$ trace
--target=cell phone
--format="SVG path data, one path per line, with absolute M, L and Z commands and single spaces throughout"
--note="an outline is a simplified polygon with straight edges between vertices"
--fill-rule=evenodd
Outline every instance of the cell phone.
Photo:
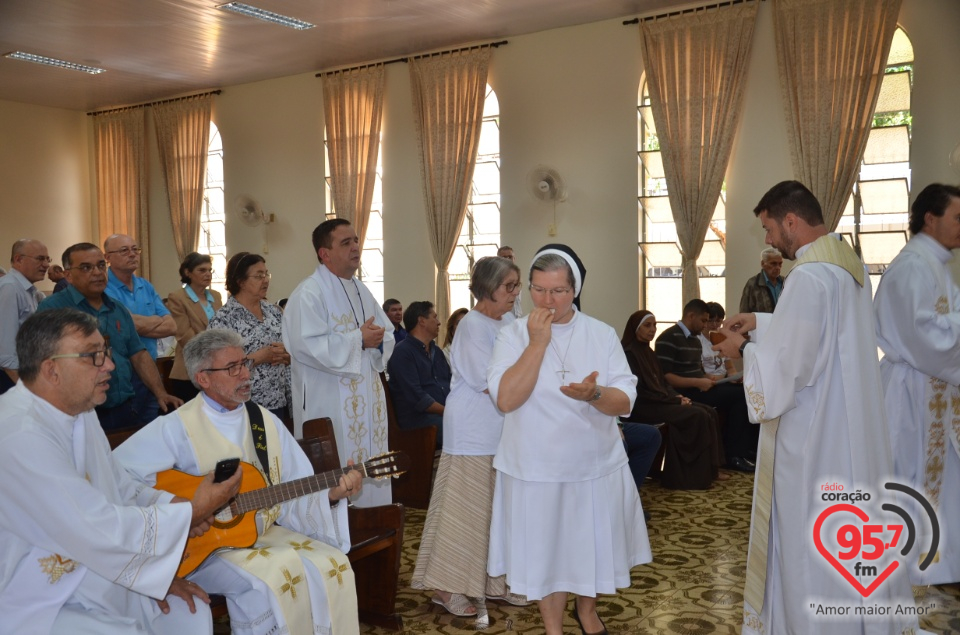
M 218 462 L 215 468 L 214 477 L 214 482 L 219 483 L 229 479 L 235 472 L 239 466 L 240 458 L 230 458 L 228 459 L 224 459 Z

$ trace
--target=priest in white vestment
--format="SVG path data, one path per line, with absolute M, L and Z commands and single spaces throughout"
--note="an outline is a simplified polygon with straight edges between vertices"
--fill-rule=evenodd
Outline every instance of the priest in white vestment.
M 345 553 L 350 547 L 346 505 L 338 502 L 361 487 L 360 473 L 352 470 L 334 488 L 296 498 L 257 513 L 258 539 L 251 549 L 224 549 L 206 559 L 187 579 L 199 584 L 205 591 L 226 596 L 232 631 L 235 635 L 264 635 L 271 633 L 352 635 L 359 632 L 356 594 L 353 573 Z M 114 452 L 127 470 L 149 484 L 156 483 L 156 473 L 172 468 L 195 476 L 212 470 L 220 460 L 237 457 L 257 468 L 266 487 L 314 475 L 311 463 L 282 423 L 270 412 L 250 402 L 248 406 L 259 409 L 261 422 L 250 416 L 247 404 L 250 398 L 250 360 L 244 357 L 242 338 L 231 330 L 209 329 L 195 336 L 183 351 L 188 373 L 202 393 L 179 409 L 154 421 L 133 435 Z M 243 491 L 260 488 L 251 483 L 244 483 Z
M 113 365 L 95 318 L 73 309 L 57 309 L 35 314 L 25 321 L 17 336 L 20 382 L 0 398 L 0 476 L 5 486 L 0 502 L 0 633 L 21 635 L 95 633 L 99 635 L 125 635 L 136 633 L 175 635 L 212 633 L 212 621 L 205 592 L 175 576 L 189 532 L 237 492 L 241 479 L 235 477 L 217 486 L 208 478 L 200 487 L 193 503 L 136 483 L 114 459 L 93 408 L 104 402 Z
M 918 585 L 960 582 L 960 498 L 955 494 L 960 482 L 960 311 L 960 290 L 950 274 L 949 263 L 954 257 L 950 250 L 960 248 L 960 188 L 932 183 L 919 194 L 912 207 L 910 217 L 911 239 L 889 266 L 879 283 L 874 304 L 878 342 L 884 354 L 881 370 L 892 444 L 896 479 L 922 493 L 936 510 L 940 531 L 938 554 L 925 570 L 920 571 L 920 554 L 909 562 L 912 582 Z M 919 543 L 928 547 L 931 539 L 928 523 L 918 521 Z M 911 507 L 916 519 L 927 515 L 917 506 Z
M 355 275 L 360 266 L 361 247 L 356 232 L 347 220 L 332 219 L 320 224 L 313 232 L 313 245 L 320 263 L 314 273 L 300 283 L 290 296 L 284 312 L 283 342 L 291 356 L 292 378 L 292 409 L 296 436 L 301 438 L 304 421 L 321 417 L 331 417 L 340 454 L 360 463 L 388 451 L 387 409 L 379 373 L 383 372 L 394 345 L 393 326 L 370 291 Z M 390 483 L 389 479 L 367 484 L 360 495 L 352 498 L 353 503 L 361 507 L 389 504 L 392 500 Z
M 823 497 L 825 484 L 840 483 L 846 492 L 869 491 L 874 501 L 893 499 L 882 487 L 891 475 L 892 461 L 880 389 L 869 280 L 862 262 L 838 235 L 827 233 L 819 203 L 809 190 L 794 180 L 775 185 L 761 200 L 755 210 L 766 232 L 766 241 L 794 263 L 774 314 L 739 314 L 727 320 L 721 332 L 728 338 L 714 348 L 729 358 L 744 358 L 744 380 L 751 420 L 762 426 L 755 485 L 745 593 L 743 635 L 781 635 L 802 634 L 835 635 L 915 633 L 916 617 L 895 613 L 897 607 L 914 608 L 910 584 L 903 566 L 899 566 L 866 598 L 821 555 L 814 543 L 814 523 L 830 504 Z M 857 518 L 847 515 L 830 516 L 821 536 L 827 550 L 836 553 L 835 531 L 831 533 L 836 517 L 848 522 Z M 890 609 L 886 616 L 857 614 L 855 609 L 879 605 Z M 849 607 L 844 616 L 831 614 L 838 607 Z M 872 580 L 863 576 L 857 581 L 866 587 Z M 749 331 L 750 341 L 740 334 Z

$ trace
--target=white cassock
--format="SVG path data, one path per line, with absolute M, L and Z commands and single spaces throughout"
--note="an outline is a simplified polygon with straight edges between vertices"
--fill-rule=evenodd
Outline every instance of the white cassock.
M 359 464 L 388 451 L 387 410 L 379 374 L 383 372 L 394 347 L 393 326 L 374 297 L 363 283 L 355 278 L 341 279 L 321 264 L 312 275 L 302 281 L 289 297 L 284 313 L 283 342 L 291 357 L 293 414 L 296 438 L 301 438 L 304 421 L 321 417 L 332 418 L 339 453 L 342 459 L 351 458 Z M 352 500 L 359 508 L 387 504 L 392 502 L 390 479 L 365 484 L 359 496 Z M 363 349 L 360 327 L 372 315 L 376 324 L 386 329 L 381 348 Z
M 820 635 L 891 634 L 913 633 L 917 626 L 916 617 L 892 614 L 897 606 L 914 607 L 909 579 L 902 565 L 866 598 L 838 573 L 815 548 L 812 531 L 817 517 L 833 502 L 823 502 L 824 483 L 843 483 L 845 492 L 870 491 L 874 502 L 892 499 L 883 487 L 891 472 L 892 462 L 882 401 L 872 313 L 870 282 L 858 257 L 832 233 L 800 249 L 774 314 L 757 314 L 757 328 L 751 335 L 753 342 L 744 349 L 744 383 L 751 420 L 763 425 L 755 485 L 745 596 L 743 635 L 782 635 L 816 633 Z M 891 606 L 891 615 L 881 617 L 816 615 L 816 606 Z M 824 543 L 832 547 L 829 531 L 823 529 Z M 872 581 L 862 577 L 864 587 Z
M 911 581 L 917 585 L 950 583 L 960 581 L 960 498 L 956 493 L 960 483 L 960 320 L 960 291 L 951 276 L 948 266 L 952 253 L 928 235 L 921 233 L 913 237 L 886 270 L 878 287 L 874 304 L 879 347 L 885 352 L 880 366 L 894 457 L 894 469 L 897 480 L 914 488 L 928 499 L 936 511 L 940 530 L 939 556 L 922 572 L 919 568 L 920 557 L 911 559 Z M 919 531 L 920 545 L 930 546 L 930 531 Z M 914 507 L 911 511 L 924 517 L 923 512 Z M 928 529 L 926 523 L 918 523 L 918 529 Z
M 188 577 L 210 593 L 223 594 L 227 599 L 232 632 L 239 635 L 277 633 L 351 635 L 359 632 L 353 574 L 344 552 L 350 549 L 346 504 L 330 505 L 326 490 L 284 502 L 277 508 L 258 513 L 260 536 L 252 549 L 226 549 L 209 558 Z M 243 406 L 226 412 L 202 393 L 181 408 L 148 424 L 114 451 L 120 463 L 143 482 L 154 483 L 156 473 L 172 468 L 195 476 L 209 473 L 220 459 L 238 456 L 244 461 L 260 467 L 253 444 L 251 428 Z M 272 483 L 291 481 L 314 474 L 311 463 L 281 422 L 262 407 Z
M 95 633 L 106 635 L 212 633 L 210 609 L 197 599 L 198 611 L 193 615 L 180 598 L 171 597 L 171 613 L 164 617 L 154 598 L 165 597 L 179 564 L 191 522 L 192 505 L 170 502 L 171 496 L 136 483 L 112 456 L 108 442 L 93 411 L 71 417 L 32 393 L 21 381 L 0 398 L 0 476 L 4 485 L 0 503 L 0 634 Z

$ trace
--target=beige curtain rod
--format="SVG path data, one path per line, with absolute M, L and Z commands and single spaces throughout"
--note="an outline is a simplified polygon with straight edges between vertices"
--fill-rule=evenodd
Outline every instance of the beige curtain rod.
M 666 13 L 641 18 L 639 17 L 629 20 L 622 21 L 624 26 L 637 24 L 643 22 L 660 19 L 692 13 L 699 11 L 719 8 L 727 6 L 732 6 L 753 0 L 730 0 L 728 1 L 707 5 Z M 767 0 L 757 0 L 755 1 L 763 2 Z
M 387 65 L 402 62 L 406 63 L 411 59 L 417 59 L 471 50 L 491 47 L 496 48 L 508 44 L 508 40 L 501 41 L 447 50 L 421 54 L 398 58 L 393 59 L 382 62 L 371 63 L 347 68 L 318 72 L 315 77 L 321 77 L 327 74 L 360 70 L 379 65 Z
M 215 90 L 206 92 L 162 100 L 120 107 L 106 110 L 90 112 L 87 113 L 88 116 L 100 115 L 110 113 L 151 106 L 178 101 L 209 95 L 217 95 L 221 94 L 222 90 Z

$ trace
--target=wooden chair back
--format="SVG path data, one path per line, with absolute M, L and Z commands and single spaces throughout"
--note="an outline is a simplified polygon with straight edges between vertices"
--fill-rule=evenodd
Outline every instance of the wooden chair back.
M 379 376 L 383 386 L 387 409 L 388 429 L 388 445 L 391 450 L 403 451 L 409 455 L 411 462 L 410 471 L 393 480 L 392 487 L 393 501 L 413 508 L 428 509 L 433 481 L 433 471 L 436 448 L 436 429 L 432 427 L 405 430 L 399 427 L 389 386 L 385 376 L 382 372 Z

